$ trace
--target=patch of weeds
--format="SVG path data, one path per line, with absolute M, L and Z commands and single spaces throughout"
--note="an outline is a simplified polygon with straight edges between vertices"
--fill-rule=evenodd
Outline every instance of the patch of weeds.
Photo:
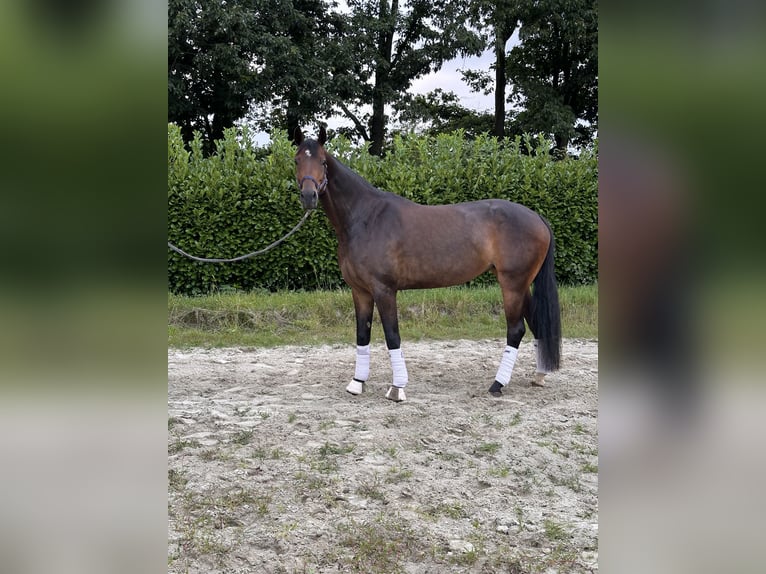
M 243 506 L 248 505 L 260 516 L 266 516 L 269 512 L 269 505 L 272 501 L 272 495 L 256 493 L 251 490 L 241 489 L 237 489 L 226 494 L 213 502 L 215 507 L 231 512 L 239 512 Z
M 383 422 L 383 426 L 389 428 L 397 426 L 397 420 L 398 420 L 396 415 L 390 415 L 390 414 L 385 416 Z
M 579 556 L 579 551 L 570 544 L 566 543 L 562 543 L 555 546 L 550 554 L 542 560 L 539 571 L 545 571 L 551 569 L 561 572 L 566 572 L 571 571 Z
M 453 452 L 438 452 L 437 455 L 440 458 L 445 461 L 455 461 L 460 459 L 461 455 L 457 453 Z
M 234 414 L 241 418 L 245 416 L 250 412 L 251 408 L 249 407 L 235 407 L 234 412 Z
M 590 447 L 586 445 L 572 441 L 570 447 L 573 450 L 577 453 L 581 455 L 598 456 L 598 448 Z
M 396 458 L 398 451 L 396 447 L 395 446 L 391 446 L 385 450 L 386 454 L 392 458 Z
M 494 426 L 495 424 L 494 417 L 488 413 L 484 413 L 480 415 L 480 419 L 483 424 Z
M 455 519 L 467 518 L 467 513 L 460 503 L 456 502 L 450 503 L 445 503 L 443 502 L 436 505 L 427 507 L 422 513 L 434 520 L 438 519 L 440 516 Z
M 221 565 L 226 555 L 230 552 L 231 548 L 225 544 L 221 542 L 211 533 L 203 532 L 205 533 L 197 533 L 193 534 L 191 543 L 197 556 L 212 556 L 218 565 Z
M 360 495 L 372 500 L 385 501 L 385 494 L 378 476 L 376 475 L 370 480 L 366 480 L 359 485 L 356 492 Z
M 397 467 L 391 467 L 388 471 L 385 481 L 389 483 L 399 482 L 410 479 L 413 475 L 412 471 L 408 469 L 404 469 Z
M 281 525 L 277 534 L 277 538 L 284 540 L 288 538 L 292 532 L 298 528 L 298 522 L 291 522 Z
M 398 515 L 390 513 L 379 513 L 373 521 L 360 523 L 352 519 L 347 523 L 339 525 L 337 529 L 337 538 L 340 545 L 350 550 L 350 555 L 339 554 L 332 557 L 333 561 L 339 565 L 341 570 L 349 572 L 398 574 L 404 572 L 404 564 L 412 560 L 420 551 L 418 544 L 420 539 L 407 522 Z
M 180 419 L 176 417 L 169 417 L 168 420 L 168 431 L 170 431 L 174 426 L 180 422 Z
M 523 508 L 517 505 L 514 508 L 514 512 L 519 526 L 519 530 L 526 530 L 526 523 Z
M 573 433 L 576 434 L 585 434 L 586 432 L 582 423 L 577 422 L 574 426 Z
M 508 466 L 504 465 L 499 466 L 490 468 L 488 471 L 489 475 L 500 478 L 505 478 L 509 476 L 510 470 Z
M 294 412 L 290 412 L 292 413 L 289 413 L 287 421 L 289 423 L 294 423 L 297 419 L 297 414 Z
M 319 491 L 324 489 L 328 487 L 332 484 L 331 480 L 323 477 L 317 476 L 311 476 L 306 478 L 306 489 L 314 491 Z
M 195 439 L 189 440 L 184 440 L 179 438 L 172 443 L 168 446 L 168 455 L 176 454 L 180 452 L 186 448 L 195 448 L 200 446 L 199 441 Z
M 515 475 L 520 477 L 527 478 L 531 478 L 535 476 L 535 471 L 531 466 L 526 466 L 522 468 L 514 468 L 513 471 Z
M 286 454 L 287 453 L 279 448 L 273 448 L 269 454 L 269 458 L 273 460 L 278 460 L 283 458 Z
M 586 463 L 583 463 L 581 468 L 583 472 L 590 473 L 598 473 L 598 466 L 588 462 L 584 462 Z
M 458 565 L 465 566 L 469 566 L 474 564 L 477 560 L 479 556 L 479 551 L 475 548 L 467 552 L 458 552 L 454 553 L 449 557 L 451 563 Z
M 569 535 L 566 531 L 563 526 L 550 519 L 545 519 L 543 525 L 546 538 L 551 542 L 562 541 L 568 539 Z
M 218 451 L 215 449 L 207 449 L 199 453 L 199 458 L 205 462 L 209 462 L 218 459 Z
M 336 426 L 335 422 L 332 420 L 325 420 L 327 421 L 322 421 L 319 426 L 319 430 L 321 431 L 325 431 Z
M 320 460 L 312 462 L 310 468 L 319 472 L 326 473 L 333 473 L 338 471 L 340 467 L 335 459 L 320 459 Z
M 519 494 L 526 495 L 531 494 L 534 485 L 533 481 L 526 480 L 521 483 L 518 489 Z
M 475 448 L 475 452 L 481 454 L 485 454 L 494 455 L 500 448 L 500 443 L 492 442 L 487 443 L 483 443 Z
M 258 414 L 262 420 L 264 420 L 268 419 L 271 415 L 271 413 L 266 411 L 259 411 Z
M 249 444 L 254 434 L 254 430 L 240 430 L 232 435 L 231 440 L 232 443 L 240 445 L 245 445 Z
M 206 462 L 210 462 L 216 460 L 223 461 L 227 461 L 232 459 L 232 455 L 228 452 L 224 451 L 223 449 L 209 448 L 200 452 L 198 456 L 202 460 Z
M 578 493 L 582 491 L 582 487 L 580 483 L 579 478 L 576 474 L 572 474 L 567 476 L 558 476 L 549 472 L 548 476 L 549 480 L 556 486 L 564 486 L 570 488 L 573 492 Z
M 350 453 L 355 449 L 355 445 L 351 444 L 347 445 L 337 445 L 326 442 L 319 450 L 319 457 L 325 458 L 330 455 L 344 455 Z
M 173 469 L 168 469 L 168 481 L 169 487 L 175 490 L 180 490 L 184 488 L 188 482 L 188 479 L 185 477 L 183 472 Z
M 510 550 L 501 549 L 486 562 L 484 567 L 486 572 L 501 572 L 504 574 L 529 574 L 533 572 L 521 558 L 512 554 Z M 541 572 L 541 570 L 534 570 L 534 572 Z
M 511 426 L 515 426 L 521 423 L 521 414 L 517 411 L 512 418 L 509 424 Z

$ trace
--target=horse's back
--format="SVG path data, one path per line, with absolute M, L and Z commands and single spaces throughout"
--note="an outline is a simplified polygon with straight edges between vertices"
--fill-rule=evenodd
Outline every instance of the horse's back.
M 536 213 L 521 205 L 505 200 L 493 199 L 446 205 L 421 205 L 402 198 L 393 198 L 379 211 L 377 225 L 368 227 L 364 239 L 351 248 L 355 275 L 366 276 L 391 277 L 397 288 L 425 288 L 461 284 L 492 268 L 501 270 L 536 265 L 540 251 L 547 250 L 547 232 L 544 222 Z

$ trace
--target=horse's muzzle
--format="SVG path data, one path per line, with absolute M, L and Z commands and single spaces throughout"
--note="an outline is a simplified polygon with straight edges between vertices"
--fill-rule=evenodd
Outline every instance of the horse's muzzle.
M 300 197 L 301 203 L 305 211 L 316 209 L 318 202 L 318 198 L 319 194 L 316 188 L 310 189 L 301 189 L 300 193 Z M 306 186 L 311 188 L 312 186 Z

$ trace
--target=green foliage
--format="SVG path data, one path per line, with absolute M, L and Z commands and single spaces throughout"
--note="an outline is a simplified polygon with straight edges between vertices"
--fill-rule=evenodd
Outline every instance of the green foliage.
M 223 130 L 250 113 L 250 119 L 262 128 L 286 127 L 291 134 L 300 123 L 311 121 L 319 113 L 325 113 L 331 101 L 344 97 L 344 75 L 352 60 L 339 43 L 344 21 L 341 15 L 331 11 L 327 4 L 319 0 L 169 0 L 168 9 L 168 119 L 181 127 L 185 141 L 191 141 L 194 129 L 202 132 L 205 152 L 212 151 L 214 141 L 223 138 Z
M 509 79 L 513 85 L 513 101 L 524 109 L 514 118 L 512 129 L 518 132 L 524 132 L 552 134 L 556 140 L 556 147 L 565 152 L 570 142 L 580 145 L 590 142 L 598 126 L 598 8 L 596 0 L 543 0 L 526 4 L 521 13 L 520 44 L 512 49 L 509 56 Z
M 413 131 L 434 135 L 462 130 L 468 139 L 473 138 L 482 133 L 491 133 L 493 126 L 493 118 L 491 114 L 486 112 L 477 112 L 461 105 L 459 97 L 454 92 L 444 92 L 440 87 L 426 94 L 413 96 L 405 95 L 394 107 L 398 114 L 399 123 L 404 127 L 404 131 Z
M 380 155 L 384 145 L 387 119 L 384 106 L 407 100 L 406 93 L 414 80 L 440 68 L 444 62 L 458 55 L 479 55 L 483 49 L 479 35 L 467 23 L 468 3 L 463 0 L 410 0 L 404 3 L 393 0 L 348 0 L 350 34 L 342 38 L 342 45 L 352 49 L 357 63 L 349 76 L 352 80 L 352 88 L 338 104 L 344 114 L 354 122 L 357 132 L 370 142 L 369 152 L 374 155 Z M 372 105 L 368 135 L 362 119 L 348 108 L 349 101 L 354 107 Z
M 597 278 L 597 149 L 586 151 L 579 157 L 555 161 L 550 154 L 550 143 L 543 139 L 518 138 L 504 144 L 487 135 L 468 141 L 462 132 L 435 136 L 395 136 L 391 150 L 382 158 L 372 156 L 339 137 L 328 144 L 329 151 L 376 186 L 424 204 L 441 204 L 500 197 L 526 205 L 544 216 L 553 227 L 557 243 L 556 271 L 560 284 L 592 284 Z M 223 140 L 216 142 L 216 153 L 204 158 L 201 139 L 197 136 L 186 151 L 178 126 L 168 125 L 168 240 L 190 253 L 205 257 L 232 257 L 262 248 L 290 230 L 302 215 L 294 178 L 293 149 L 285 133 L 276 134 L 269 149 L 259 149 L 250 144 L 247 131 L 227 130 Z M 337 240 L 324 214 L 319 210 L 293 237 L 268 254 L 233 264 L 202 264 L 168 251 L 168 278 L 170 292 L 193 295 L 219 290 L 331 289 L 344 285 L 337 263 Z M 477 284 L 495 282 L 490 274 L 476 279 Z

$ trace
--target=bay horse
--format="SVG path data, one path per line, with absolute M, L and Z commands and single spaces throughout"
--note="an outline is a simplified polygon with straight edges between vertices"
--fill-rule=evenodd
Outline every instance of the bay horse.
M 494 381 L 487 391 L 498 398 L 510 380 L 521 340 L 525 333 L 525 318 L 535 338 L 537 369 L 533 384 L 543 386 L 545 374 L 559 369 L 561 340 L 560 311 L 554 268 L 554 235 L 547 221 L 527 207 L 506 200 L 492 199 L 448 205 L 421 205 L 395 194 L 377 189 L 325 150 L 326 132 L 322 126 L 317 140 L 305 139 L 300 129 L 296 129 L 294 142 L 298 145 L 295 157 L 296 175 L 303 210 L 313 210 L 320 203 L 335 231 L 338 242 L 338 259 L 343 278 L 350 287 L 355 310 L 357 351 L 354 377 L 345 390 L 354 395 L 361 394 L 369 376 L 371 327 L 374 305 L 378 308 L 393 371 L 393 381 L 384 397 L 397 402 L 404 401 L 408 376 L 398 328 L 397 292 L 406 289 L 434 288 L 463 284 L 489 270 L 495 274 L 501 288 L 507 327 L 507 343 Z

